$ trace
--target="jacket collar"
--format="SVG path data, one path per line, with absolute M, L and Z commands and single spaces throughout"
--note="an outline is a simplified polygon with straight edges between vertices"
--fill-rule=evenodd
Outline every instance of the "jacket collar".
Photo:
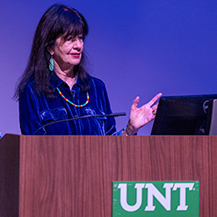
M 54 71 L 50 76 L 50 83 L 52 88 L 55 89 L 61 86 L 63 83 L 66 84 L 63 80 L 58 77 Z M 81 82 L 82 83 L 80 78 L 78 77 L 80 76 L 77 76 L 77 80 L 75 84 L 73 85 L 77 85 L 81 87 L 82 86 Z

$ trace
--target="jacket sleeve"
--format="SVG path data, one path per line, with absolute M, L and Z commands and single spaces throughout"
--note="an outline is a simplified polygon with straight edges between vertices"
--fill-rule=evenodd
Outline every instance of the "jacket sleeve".
M 19 115 L 20 123 L 21 133 L 25 135 L 34 135 L 37 130 L 41 127 L 44 126 L 40 117 L 39 110 L 38 96 L 34 90 L 31 85 L 26 85 L 26 86 L 23 92 L 20 94 L 19 99 Z M 36 133 L 38 134 L 45 135 L 46 133 L 45 129 L 43 128 Z
M 107 117 L 107 119 L 105 125 L 105 134 L 108 135 L 117 135 L 116 130 L 116 122 L 114 118 L 115 117 Z M 102 98 L 103 98 L 102 100 L 104 104 L 105 115 L 106 114 L 111 114 L 112 112 L 110 105 L 110 104 L 106 88 L 103 82 L 102 83 Z

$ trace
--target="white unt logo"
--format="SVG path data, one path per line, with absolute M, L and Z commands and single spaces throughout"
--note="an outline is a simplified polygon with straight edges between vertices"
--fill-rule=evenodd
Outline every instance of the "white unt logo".
M 165 210 L 170 211 L 171 209 L 171 191 L 177 191 L 179 188 L 179 203 L 177 206 L 176 210 L 182 211 L 186 211 L 188 209 L 188 205 L 186 203 L 186 192 L 187 190 L 191 191 L 194 190 L 194 183 L 166 183 L 162 186 L 165 190 L 165 196 L 163 196 L 155 186 L 151 183 L 136 183 L 134 187 L 136 190 L 136 201 L 135 205 L 129 205 L 127 202 L 127 184 L 123 183 L 122 183 L 117 186 L 120 190 L 120 203 L 123 209 L 129 212 L 133 212 L 137 210 L 141 207 L 142 203 L 142 189 L 145 188 L 147 189 L 147 206 L 146 206 L 144 211 L 153 211 L 155 210 L 155 206 L 153 204 L 153 198 L 155 197 L 159 202 L 165 209 Z

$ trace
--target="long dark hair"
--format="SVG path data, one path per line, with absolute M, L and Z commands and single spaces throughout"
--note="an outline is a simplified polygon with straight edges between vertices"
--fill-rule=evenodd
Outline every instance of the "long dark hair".
M 85 19 L 76 9 L 67 7 L 61 4 L 53 4 L 45 13 L 40 20 L 35 33 L 32 45 L 32 47 L 27 66 L 23 74 L 18 83 L 14 97 L 18 99 L 20 94 L 23 90 L 25 86 L 29 79 L 34 79 L 35 84 L 35 88 L 38 94 L 43 93 L 49 97 L 53 97 L 53 90 L 50 85 L 50 76 L 49 65 L 49 61 L 51 56 L 47 49 L 51 48 L 54 45 L 56 40 L 59 36 L 63 36 L 65 40 L 69 35 L 75 37 L 80 34 L 82 34 L 84 39 L 88 33 L 88 25 Z M 89 88 L 88 81 L 88 74 L 86 71 L 85 66 L 86 58 L 84 52 L 83 54 L 80 63 L 74 67 L 74 74 L 77 74 L 80 78 L 83 84 L 83 89 L 85 90 Z

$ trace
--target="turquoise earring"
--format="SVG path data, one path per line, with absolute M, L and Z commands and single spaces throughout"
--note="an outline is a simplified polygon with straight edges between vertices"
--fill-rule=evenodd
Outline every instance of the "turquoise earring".
M 51 57 L 49 61 L 49 70 L 52 71 L 54 70 L 54 61 L 52 57 Z

